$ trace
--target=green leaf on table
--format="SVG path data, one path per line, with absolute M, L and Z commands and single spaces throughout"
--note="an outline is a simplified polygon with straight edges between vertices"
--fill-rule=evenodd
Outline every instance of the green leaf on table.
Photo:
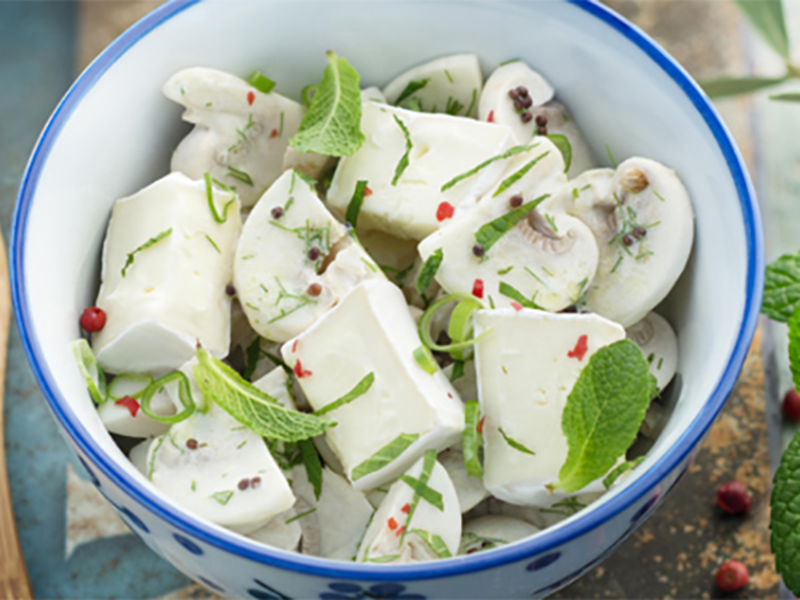
M 800 93 L 783 93 L 781 94 L 770 95 L 769 98 L 772 100 L 786 102 L 800 102 Z
M 231 368 L 209 354 L 203 347 L 197 350 L 198 363 L 194 368 L 195 378 L 204 396 L 212 400 L 235 419 L 262 437 L 270 438 L 288 442 L 295 442 L 320 435 L 334 423 L 312 415 L 284 408 L 276 399 L 266 394 L 245 380 Z
M 331 156 L 350 156 L 360 148 L 365 138 L 360 128 L 361 114 L 361 100 L 358 74 L 344 58 L 338 57 L 330 50 L 327 54 L 329 63 L 324 72 L 323 77 L 314 95 L 309 108 L 302 120 L 297 134 L 289 140 L 290 145 L 300 152 L 311 152 Z
M 800 304 L 800 252 L 793 254 L 786 254 L 767 265 L 765 275 L 764 293 L 761 312 L 771 319 L 780 322 L 788 322 Z
M 788 60 L 790 56 L 790 47 L 785 22 L 782 0 L 734 0 L 753 26 L 767 43 L 780 54 L 782 58 Z
M 771 548 L 776 560 L 776 570 L 782 575 L 784 583 L 795 596 L 800 595 L 800 510 L 797 505 L 800 497 L 800 431 L 794 437 L 782 457 L 780 465 L 774 476 L 774 485 L 771 497 L 771 515 L 770 519 L 771 539 Z
M 568 444 L 568 455 L 559 473 L 559 480 L 552 487 L 569 493 L 577 491 L 609 472 L 634 441 L 651 401 L 657 393 L 656 379 L 649 373 L 649 366 L 640 349 L 630 340 L 621 340 L 598 350 L 583 369 L 567 399 L 562 418 L 562 428 Z
M 766 88 L 778 85 L 786 81 L 787 77 L 774 78 L 758 77 L 723 77 L 699 82 L 701 86 L 708 96 L 712 98 L 718 98 L 750 93 Z

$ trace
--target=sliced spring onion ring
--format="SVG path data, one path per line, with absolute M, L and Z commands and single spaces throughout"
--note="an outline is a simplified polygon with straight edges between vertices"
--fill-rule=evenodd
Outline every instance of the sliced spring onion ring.
M 459 302 L 453 310 L 448 325 L 447 333 L 453 343 L 461 343 L 468 340 L 473 331 L 472 322 L 470 318 L 474 311 L 482 308 L 482 304 L 473 297 Z M 466 348 L 454 350 L 450 353 L 453 358 L 458 361 L 464 361 L 467 357 Z
M 97 360 L 87 340 L 83 339 L 74 341 L 72 346 L 74 355 L 81 373 L 85 378 L 89 392 L 92 398 L 97 405 L 102 404 L 108 400 L 105 375 Z
M 431 333 L 431 325 L 436 315 L 442 307 L 451 302 L 461 300 L 468 300 L 472 302 L 478 303 L 478 309 L 483 307 L 473 295 L 465 293 L 456 293 L 450 294 L 432 303 L 425 311 L 419 321 L 418 330 L 420 338 L 425 346 L 429 349 L 434 351 L 447 352 L 452 354 L 456 351 L 469 347 L 476 343 L 486 335 L 491 332 L 491 329 L 486 329 L 480 336 L 445 345 L 437 344 L 433 339 Z
M 123 373 L 116 376 L 108 386 L 107 393 L 108 399 L 116 401 L 126 396 L 137 399 L 143 394 L 146 389 L 154 380 L 152 376 L 144 374 L 127 373 Z
M 438 366 L 433 357 L 429 349 L 426 346 L 422 345 L 413 351 L 413 356 L 415 360 L 423 370 L 430 374 L 434 374 L 438 370 Z
M 173 424 L 178 423 L 188 418 L 195 412 L 196 408 L 192 395 L 189 380 L 185 373 L 178 371 L 174 371 L 154 381 L 144 390 L 140 403 L 142 412 L 148 417 L 156 421 L 167 424 Z M 178 383 L 178 396 L 183 408 L 180 412 L 174 415 L 158 415 L 152 412 L 150 408 L 150 404 L 154 394 L 176 379 Z

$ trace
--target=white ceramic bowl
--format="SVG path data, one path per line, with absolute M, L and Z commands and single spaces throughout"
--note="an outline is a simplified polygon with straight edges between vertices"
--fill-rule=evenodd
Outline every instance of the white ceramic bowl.
M 709 101 L 681 68 L 643 33 L 593 0 L 420 2 L 175 0 L 152 13 L 113 43 L 76 82 L 54 112 L 33 153 L 20 190 L 11 237 L 12 288 L 18 323 L 31 365 L 64 433 L 103 493 L 146 543 L 187 575 L 224 594 L 262 598 L 441 598 L 542 596 L 564 586 L 600 562 L 649 515 L 687 469 L 695 449 L 731 391 L 753 335 L 761 299 L 763 256 L 758 210 L 741 156 Z M 73 361 L 69 343 L 79 336 L 78 314 L 94 300 L 100 246 L 112 203 L 166 173 L 172 148 L 186 131 L 178 107 L 160 95 L 161 84 L 184 66 L 205 65 L 245 75 L 259 68 L 277 81 L 281 92 L 297 97 L 302 86 L 319 79 L 328 47 L 348 58 L 361 74 L 364 84 L 383 84 L 403 69 L 436 56 L 467 51 L 478 53 L 487 72 L 504 59 L 520 56 L 544 74 L 571 109 L 597 155 L 604 157 L 607 142 L 618 159 L 641 154 L 676 168 L 692 195 L 696 216 L 696 240 L 691 264 L 663 308 L 679 335 L 680 378 L 671 419 L 645 461 L 623 485 L 580 514 L 530 539 L 497 550 L 438 562 L 396 567 L 336 562 L 271 550 L 187 514 L 151 486 L 129 463 L 101 425 Z

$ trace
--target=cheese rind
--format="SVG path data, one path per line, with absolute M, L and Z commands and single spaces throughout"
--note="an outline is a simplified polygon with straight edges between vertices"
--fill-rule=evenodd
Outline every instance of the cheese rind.
M 178 368 L 194 356 L 196 347 L 199 342 L 216 358 L 225 358 L 229 349 L 231 302 L 224 289 L 231 280 L 234 246 L 240 229 L 239 202 L 234 199 L 228 210 L 226 223 L 217 223 L 211 215 L 203 182 L 191 180 L 179 173 L 172 173 L 133 195 L 115 202 L 104 243 L 101 286 L 96 304 L 107 313 L 106 327 L 93 335 L 93 347 L 99 363 L 109 373 L 125 372 L 163 374 Z M 214 188 L 213 197 L 219 211 L 231 199 L 230 195 Z
M 337 306 L 301 335 L 283 345 L 282 352 L 287 364 L 300 374 L 299 381 L 307 400 L 315 410 L 320 410 L 348 393 L 371 372 L 375 379 L 367 392 L 348 403 L 327 413 L 325 417 L 337 421 L 337 426 L 326 430 L 326 442 L 341 461 L 345 473 L 357 490 L 368 490 L 395 479 L 429 449 L 444 449 L 457 441 L 463 429 L 463 407 L 455 391 L 441 370 L 429 375 L 413 358 L 413 351 L 421 345 L 414 323 L 399 289 L 386 281 L 372 280 L 363 283 L 342 299 Z M 385 466 L 361 477 L 353 477 L 354 469 L 401 435 L 419 436 L 398 457 Z

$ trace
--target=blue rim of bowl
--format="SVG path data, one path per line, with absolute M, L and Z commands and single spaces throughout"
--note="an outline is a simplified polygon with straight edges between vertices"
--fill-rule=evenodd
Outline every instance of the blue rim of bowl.
M 746 303 L 738 335 L 726 367 L 710 397 L 692 424 L 652 467 L 606 503 L 562 526 L 515 545 L 448 561 L 399 566 L 349 564 L 269 549 L 224 531 L 216 531 L 200 520 L 184 514 L 161 500 L 126 473 L 93 441 L 57 390 L 52 374 L 40 360 L 41 353 L 30 320 L 23 275 L 26 223 L 39 176 L 52 146 L 69 116 L 85 94 L 128 49 L 152 30 L 202 0 L 171 0 L 142 19 L 113 42 L 78 78 L 53 112 L 35 146 L 23 177 L 13 217 L 10 241 L 10 266 L 12 298 L 23 345 L 35 376 L 55 416 L 79 449 L 117 486 L 152 513 L 183 532 L 211 546 L 262 564 L 316 576 L 367 581 L 418 580 L 470 573 L 526 559 L 549 552 L 601 525 L 628 508 L 652 490 L 679 465 L 684 461 L 712 424 L 737 380 L 756 328 L 763 286 L 764 255 L 760 217 L 753 188 L 739 151 L 710 101 L 682 67 L 641 30 L 595 0 L 565 0 L 605 23 L 637 46 L 680 87 L 703 118 L 724 156 L 735 184 L 743 215 L 747 247 Z

